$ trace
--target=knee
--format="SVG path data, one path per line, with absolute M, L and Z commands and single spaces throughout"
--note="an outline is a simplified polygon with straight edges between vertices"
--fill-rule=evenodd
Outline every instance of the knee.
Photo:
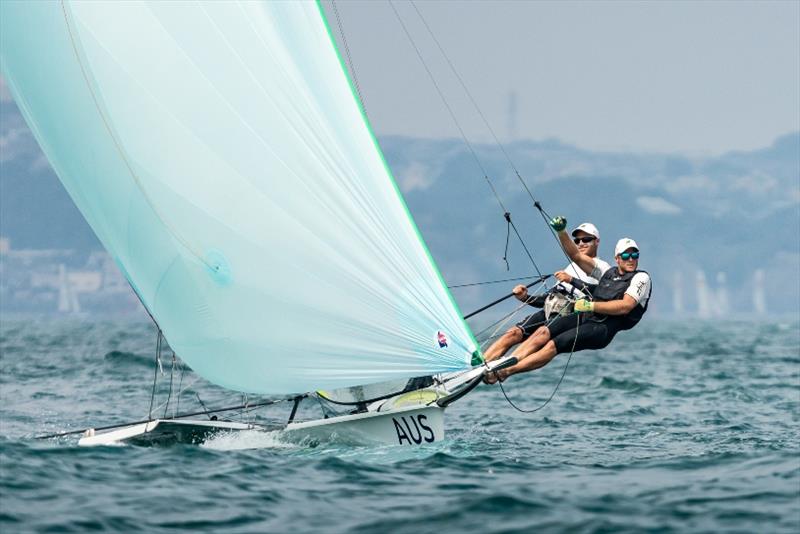
M 546 343 L 545 343 L 540 352 L 543 358 L 547 361 L 552 360 L 559 352 L 558 347 L 555 341 L 550 340 Z
M 540 327 L 534 332 L 534 336 L 539 339 L 549 339 L 550 337 L 550 333 L 548 328 L 544 326 L 541 327 Z
M 506 340 L 515 344 L 521 342 L 523 338 L 523 334 L 522 330 L 518 327 L 514 326 L 507 331 L 503 336 Z

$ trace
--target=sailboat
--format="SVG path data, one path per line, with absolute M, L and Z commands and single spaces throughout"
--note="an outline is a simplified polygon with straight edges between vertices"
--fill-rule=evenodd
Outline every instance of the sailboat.
M 423 388 L 365 400 L 351 413 L 308 421 L 290 419 L 280 428 L 287 433 L 318 435 L 336 432 L 384 443 L 419 445 L 444 438 L 444 408 L 476 386 L 485 371 L 514 362 L 499 360 L 488 365 L 481 361 L 478 345 L 447 288 L 403 200 L 353 88 L 319 2 L 59 2 L 0 2 L 3 74 L 19 108 L 66 190 L 132 287 L 172 349 L 201 377 L 230 390 L 252 394 L 289 395 L 299 403 L 303 392 L 333 391 L 424 376 L 439 377 Z M 89 430 L 80 441 L 85 445 L 131 442 L 259 428 L 251 423 L 190 418 L 151 419 L 105 432 Z

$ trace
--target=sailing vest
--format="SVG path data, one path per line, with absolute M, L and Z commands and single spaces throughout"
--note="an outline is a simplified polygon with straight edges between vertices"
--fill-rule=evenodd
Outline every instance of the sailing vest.
M 612 267 L 601 278 L 597 287 L 593 292 L 593 299 L 598 302 L 618 300 L 622 299 L 630 284 L 631 279 L 640 272 L 650 275 L 645 271 L 638 270 L 619 274 L 618 268 Z M 634 327 L 640 320 L 646 311 L 649 304 L 650 296 L 652 292 L 652 284 L 650 290 L 647 296 L 647 300 L 643 306 L 638 304 L 627 315 L 617 316 L 613 316 L 601 314 L 593 313 L 593 320 L 600 322 L 606 322 L 609 326 L 613 326 L 619 330 L 626 330 Z

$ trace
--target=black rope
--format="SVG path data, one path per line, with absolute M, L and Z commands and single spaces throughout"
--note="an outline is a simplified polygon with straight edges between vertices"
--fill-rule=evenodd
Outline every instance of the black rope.
M 508 260 L 508 253 L 510 236 L 511 224 L 510 212 L 505 212 L 504 217 L 507 222 L 507 233 L 503 259 L 506 265 L 507 271 L 510 271 L 510 266 Z
M 176 356 L 174 351 L 172 351 L 172 362 L 170 376 L 169 390 L 167 400 L 164 408 L 164 412 L 163 417 L 166 418 L 173 391 L 173 384 L 174 374 L 176 362 Z
M 528 280 L 535 277 L 531 275 L 528 276 L 512 278 L 496 280 L 480 282 L 469 283 L 465 284 L 452 285 L 446 286 L 450 289 L 455 289 L 460 288 L 503 283 L 514 281 Z
M 498 380 L 498 383 L 503 394 L 506 400 L 513 408 L 519 412 L 528 414 L 537 412 L 547 406 L 554 397 L 560 386 L 566 374 L 576 347 L 580 324 L 580 316 L 577 321 L 575 339 L 574 337 L 573 345 L 561 376 L 548 399 L 541 405 L 533 409 L 527 410 L 519 407 L 510 399 L 503 386 L 502 382 Z
M 180 401 L 182 393 L 182 384 L 184 376 L 185 369 L 185 365 L 181 359 L 180 364 L 181 372 L 179 382 L 177 399 L 176 400 L 176 412 L 180 412 Z
M 509 216 L 508 221 L 510 225 L 520 242 L 526 254 L 534 267 L 537 273 L 540 277 L 544 276 L 526 245 L 515 225 Z
M 204 410 L 204 412 L 199 412 L 208 415 L 213 412 L 208 410 L 206 406 L 201 399 L 199 395 L 199 393 L 195 392 L 196 397 L 201 406 Z M 211 419 L 210 416 L 209 419 Z

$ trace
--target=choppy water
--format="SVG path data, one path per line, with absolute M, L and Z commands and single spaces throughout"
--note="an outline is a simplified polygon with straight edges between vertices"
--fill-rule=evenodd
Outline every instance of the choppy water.
M 652 319 L 631 332 L 621 334 L 607 351 L 577 353 L 554 401 L 536 415 L 524 415 L 509 408 L 497 387 L 484 386 L 448 411 L 448 439 L 438 445 L 415 449 L 394 447 L 362 448 L 331 444 L 308 448 L 283 444 L 272 436 L 253 433 L 219 439 L 205 446 L 77 448 L 75 438 L 35 442 L 32 435 L 143 418 L 148 410 L 154 336 L 150 325 L 100 322 L 4 321 L 1 328 L 0 421 L 0 531 L 233 532 L 540 532 L 701 531 L 800 532 L 800 325 L 796 323 L 659 323 Z M 550 394 L 566 360 L 557 360 L 544 370 L 507 381 L 507 393 L 523 407 L 534 407 Z M 191 386 L 211 406 L 241 399 L 200 381 Z M 194 397 L 183 397 L 181 410 L 199 407 Z

